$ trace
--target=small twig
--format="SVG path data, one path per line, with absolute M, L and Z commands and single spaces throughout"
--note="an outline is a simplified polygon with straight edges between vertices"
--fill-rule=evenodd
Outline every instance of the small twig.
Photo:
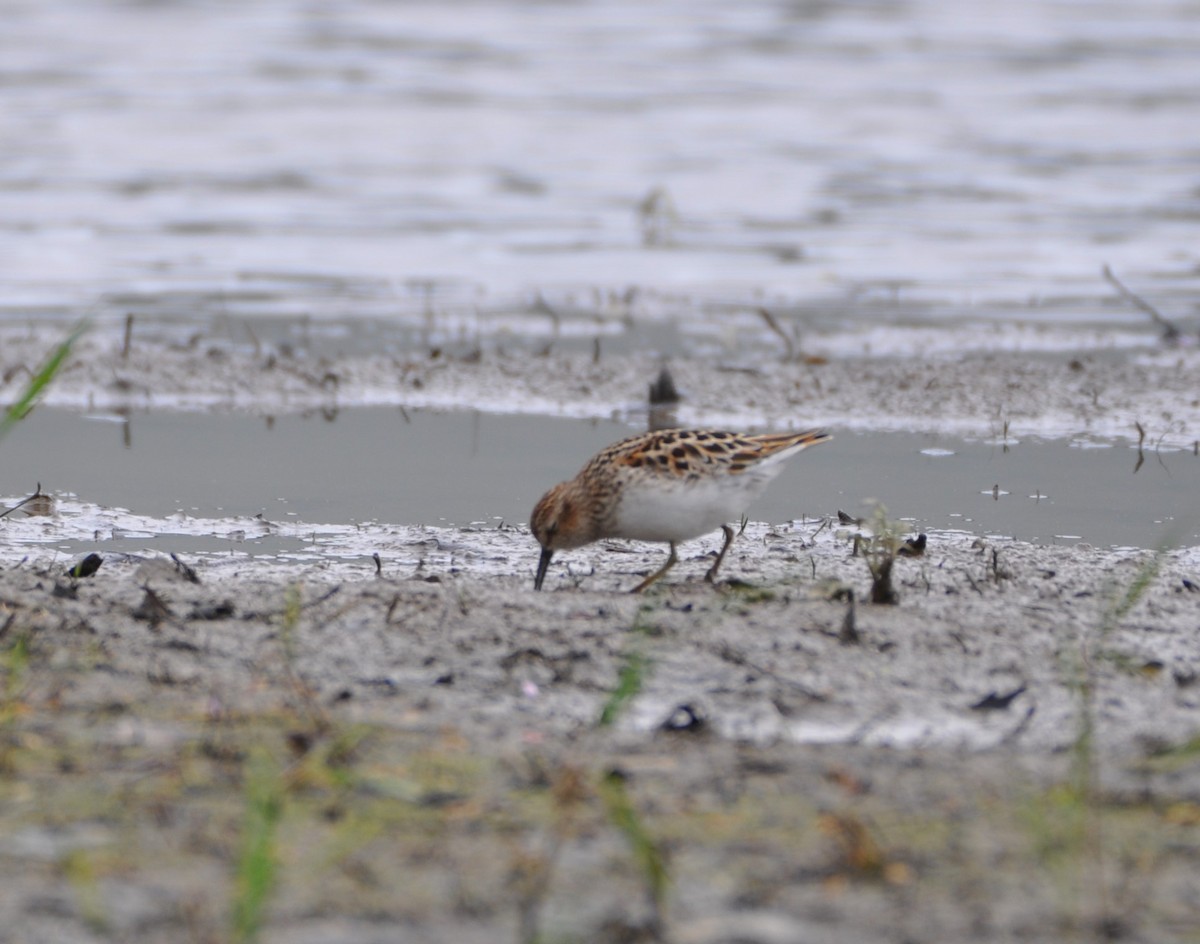
M 851 590 L 848 594 L 848 605 L 838 637 L 838 641 L 843 645 L 856 645 L 861 643 L 861 636 L 857 628 L 856 619 L 855 598 Z
M 807 539 L 810 543 L 824 530 L 832 528 L 832 518 L 828 516 L 823 517 L 819 526 Z
M 1026 731 L 1037 709 L 1037 704 L 1031 704 L 1017 725 L 1003 737 L 1000 744 L 1005 746 L 1012 743 Z
M 170 556 L 175 565 L 176 571 L 182 578 L 188 582 L 195 584 L 201 583 L 199 576 L 194 569 L 179 558 L 173 551 Z
M 302 612 L 317 606 L 327 601 L 341 591 L 341 585 L 337 585 L 320 596 L 299 605 L 298 611 Z M 277 610 L 249 611 L 243 614 L 243 620 L 262 620 L 284 615 L 287 611 L 286 607 Z
M 148 622 L 151 630 L 157 632 L 162 623 L 166 622 L 180 629 L 187 630 L 186 624 L 177 619 L 167 602 L 155 591 L 148 585 L 143 585 L 144 597 L 138 606 L 131 611 L 131 615 L 135 619 Z
M 42 496 L 41 487 L 39 482 L 34 493 L 18 502 L 11 507 L 6 509 L 0 513 L 0 518 L 5 517 L 27 504 Z
M 538 356 L 544 357 L 549 356 L 560 335 L 561 325 L 561 317 L 557 310 L 546 301 L 539 292 L 531 309 L 533 313 L 547 315 L 551 321 L 552 327 L 552 337 L 538 353 Z
M 248 322 L 245 326 L 246 333 L 249 337 L 254 349 L 253 355 L 256 360 L 260 358 L 262 353 L 262 346 L 258 337 Z
M 758 307 L 757 312 L 767 325 L 777 336 L 781 338 L 785 345 L 784 362 L 792 362 L 794 354 L 794 343 L 787 333 L 781 327 L 778 322 L 769 310 L 762 307 Z
M 796 680 L 755 662 L 750 659 L 743 653 L 727 642 L 718 647 L 713 647 L 712 651 L 723 660 L 731 664 L 747 668 L 784 686 L 815 702 L 828 702 L 828 695 L 812 688 Z
M 1104 278 L 1117 290 L 1120 295 L 1139 309 L 1148 314 L 1163 331 L 1162 340 L 1167 343 L 1177 343 L 1181 336 L 1181 331 L 1175 324 L 1161 314 L 1155 307 L 1127 288 L 1116 276 L 1106 263 L 1102 270 Z

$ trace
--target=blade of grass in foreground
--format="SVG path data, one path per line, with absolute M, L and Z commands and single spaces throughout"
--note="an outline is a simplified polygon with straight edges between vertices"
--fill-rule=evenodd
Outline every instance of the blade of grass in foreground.
M 252 754 L 245 768 L 245 813 L 242 828 L 242 847 L 236 870 L 235 895 L 232 905 L 233 918 L 232 939 L 239 944 L 252 944 L 257 941 L 264 921 L 266 905 L 278 879 L 277 829 L 283 814 L 284 800 L 284 787 L 278 772 L 266 751 Z
M 85 319 L 77 324 L 70 333 L 50 354 L 31 377 L 18 400 L 8 407 L 0 421 L 0 439 L 3 439 L 13 426 L 27 415 L 61 369 L 77 340 L 89 327 L 89 322 Z

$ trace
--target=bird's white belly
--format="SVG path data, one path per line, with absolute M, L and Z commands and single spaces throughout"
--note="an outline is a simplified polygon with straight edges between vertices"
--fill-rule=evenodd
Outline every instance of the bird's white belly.
M 741 479 L 725 479 L 714 482 L 699 481 L 668 488 L 641 487 L 626 489 L 617 512 L 613 536 L 655 542 L 679 542 L 700 536 L 739 519 L 751 502 L 765 488 L 766 482 L 750 476 Z

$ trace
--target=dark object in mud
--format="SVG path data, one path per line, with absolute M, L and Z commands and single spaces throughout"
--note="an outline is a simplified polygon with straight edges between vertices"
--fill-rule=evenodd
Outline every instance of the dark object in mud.
M 151 587 L 144 587 L 144 596 L 142 601 L 131 613 L 134 619 L 143 620 L 149 622 L 152 629 L 156 629 L 161 622 L 173 619 L 174 615 L 164 600 Z
M 839 509 L 837 512 L 838 523 L 841 525 L 852 526 L 859 526 L 863 524 L 863 518 L 856 518 Z
M 978 711 L 1006 710 L 1016 698 L 1026 691 L 1026 686 L 1023 684 L 1008 692 L 1003 694 L 991 692 L 978 701 L 969 706 L 971 710 Z
M 175 564 L 176 571 L 183 579 L 194 584 L 198 584 L 201 582 L 195 570 L 180 559 L 174 552 L 169 555 Z
M 682 399 L 665 364 L 661 369 L 657 379 L 649 385 L 648 399 L 651 406 L 678 403 Z
M 25 515 L 31 517 L 49 517 L 55 514 L 56 506 L 54 497 L 41 492 L 39 483 L 38 492 L 24 500 L 21 504 L 22 509 Z
M 54 514 L 55 508 L 55 498 L 42 492 L 40 482 L 38 482 L 34 493 L 0 512 L 0 518 L 5 517 L 18 509 L 24 509 L 24 513 L 28 516 L 50 516 Z
M 80 579 L 92 576 L 100 567 L 103 561 L 102 557 L 95 553 L 91 553 L 66 571 L 66 576 L 76 579 Z
M 853 556 L 862 556 L 867 564 L 872 580 L 869 599 L 872 604 L 897 605 L 901 597 L 893 584 L 892 573 L 896 558 L 916 556 L 924 552 L 926 535 L 920 535 L 916 538 L 902 539 L 896 522 L 889 521 L 884 508 L 880 505 L 872 517 L 871 528 L 873 535 L 868 539 L 860 533 L 854 535 Z
M 188 613 L 187 619 L 192 620 L 214 621 L 234 618 L 236 611 L 233 602 L 227 599 L 217 603 L 208 604 L 195 607 Z
M 690 703 L 685 703 L 677 706 L 666 720 L 660 726 L 662 730 L 673 732 L 699 733 L 707 727 L 707 720 L 703 711 Z
M 856 617 L 856 603 L 854 594 L 852 589 L 846 588 L 844 595 L 848 605 L 838 636 L 838 641 L 843 645 L 857 645 L 861 643 L 861 637 L 857 628 Z
M 67 583 L 56 581 L 53 589 L 51 593 L 54 598 L 69 599 L 73 600 L 78 598 L 78 586 L 73 582 Z
M 312 749 L 315 744 L 315 738 L 310 732 L 299 730 L 294 730 L 287 733 L 286 738 L 287 744 L 293 755 L 298 758 L 304 756 Z
M 896 555 L 884 552 L 873 558 L 868 556 L 868 564 L 872 578 L 870 601 L 874 604 L 889 605 L 896 605 L 899 601 L 899 595 L 892 584 L 892 569 Z

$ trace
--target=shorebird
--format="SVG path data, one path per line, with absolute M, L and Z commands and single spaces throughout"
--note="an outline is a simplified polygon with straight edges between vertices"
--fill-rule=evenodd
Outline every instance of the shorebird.
M 574 478 L 551 488 L 534 507 L 530 528 L 542 547 L 534 588 L 540 591 L 554 552 L 579 547 L 607 537 L 669 543 L 670 552 L 666 563 L 634 588 L 637 594 L 664 576 L 677 561 L 676 544 L 721 527 L 726 540 L 704 579 L 712 583 L 735 534 L 728 522 L 738 520 L 781 470 L 784 461 L 807 447 L 829 440 L 831 436 L 820 429 L 794 433 L 743 434 L 707 429 L 667 429 L 631 437 L 607 447 L 591 459 Z

